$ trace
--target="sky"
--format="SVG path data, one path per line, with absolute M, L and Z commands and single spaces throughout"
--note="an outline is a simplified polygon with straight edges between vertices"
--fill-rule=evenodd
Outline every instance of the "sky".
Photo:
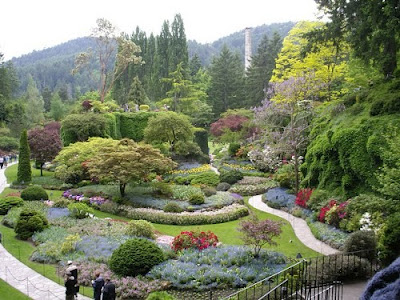
M 307 20 L 317 20 L 318 12 L 315 0 L 195 0 L 82 0 L 4 0 L 0 6 L 0 53 L 4 54 L 6 60 L 26 54 L 36 50 L 42 50 L 76 38 L 90 35 L 91 31 L 95 26 L 97 18 L 106 18 L 121 31 L 131 34 L 138 25 L 148 36 L 152 32 L 156 35 L 160 33 L 162 24 L 165 20 L 172 22 L 175 15 L 180 12 L 183 20 L 187 39 L 196 41 L 200 43 L 210 43 L 220 38 L 248 27 L 254 27 L 266 24 L 281 22 Z

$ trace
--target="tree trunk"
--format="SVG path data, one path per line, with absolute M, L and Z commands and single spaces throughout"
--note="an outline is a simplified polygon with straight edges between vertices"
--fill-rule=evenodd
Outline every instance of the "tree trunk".
M 299 190 L 299 172 L 298 159 L 298 155 L 297 151 L 295 151 L 294 156 L 295 162 L 294 166 L 295 172 L 295 186 L 296 196 Z
M 120 183 L 120 193 L 121 197 L 124 197 L 125 195 L 125 189 L 126 185 L 127 184 L 123 183 L 124 184 Z
M 43 176 L 43 167 L 44 163 L 40 163 L 40 176 Z

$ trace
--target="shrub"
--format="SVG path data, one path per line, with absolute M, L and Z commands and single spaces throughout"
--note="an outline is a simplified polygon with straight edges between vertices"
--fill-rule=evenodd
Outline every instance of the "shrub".
M 354 254 L 354 255 L 371 260 L 375 259 L 377 243 L 374 231 L 357 231 L 352 233 L 346 241 L 344 247 L 344 252 L 348 253 L 355 252 L 359 252 Z M 361 251 L 365 249 L 367 251 Z
M 192 205 L 200 205 L 204 203 L 205 202 L 205 198 L 203 194 L 197 193 L 195 194 L 190 195 L 189 202 Z
M 301 207 L 306 208 L 307 206 L 307 202 L 310 198 L 313 192 L 313 189 L 309 188 L 304 188 L 306 189 L 301 189 L 297 194 L 295 201 L 295 204 Z
M 204 194 L 207 197 L 211 197 L 209 196 L 215 195 L 217 190 L 215 188 L 206 186 L 203 188 L 202 189 L 202 190 Z
M 20 197 L 10 196 L 6 196 L 8 197 L 0 198 L 0 215 L 4 215 L 7 214 L 8 210 L 15 206 L 21 206 L 23 205 L 23 201 Z
M 216 188 L 217 191 L 228 191 L 230 189 L 231 185 L 229 183 L 225 182 L 222 182 L 218 184 Z
M 128 224 L 126 231 L 126 235 L 127 234 L 131 236 L 143 237 L 151 239 L 155 239 L 155 233 L 154 235 L 155 230 L 154 226 L 149 222 L 145 220 L 131 220 Z
M 388 218 L 383 230 L 379 243 L 380 256 L 385 263 L 388 264 L 395 260 L 400 254 L 400 213 L 396 212 L 398 213 L 393 214 Z
M 114 251 L 109 262 L 110 269 L 117 274 L 121 276 L 131 276 L 144 275 L 154 266 L 162 262 L 164 259 L 162 250 L 154 243 L 148 240 L 135 238 L 127 241 Z
M 156 182 L 152 184 L 153 189 L 154 187 L 153 194 L 166 197 L 172 197 L 173 193 L 173 191 L 170 185 L 166 183 L 162 182 Z
M 84 203 L 72 203 L 68 205 L 68 210 L 70 211 L 71 215 L 71 217 L 78 219 L 82 219 L 87 217 L 94 212 L 93 209 L 86 204 Z
M 19 218 L 15 227 L 15 232 L 19 238 L 25 240 L 31 237 L 35 232 L 39 232 L 48 227 L 48 222 L 46 218 L 39 212 L 35 210 L 23 209 L 20 214 Z
M 269 181 L 267 182 L 262 184 L 252 185 L 240 185 L 236 184 L 231 187 L 229 191 L 233 193 L 237 193 L 243 196 L 250 196 L 262 194 L 269 190 L 270 189 L 276 187 L 277 183 L 273 181 Z
M 206 231 L 183 231 L 177 236 L 173 239 L 172 244 L 172 249 L 175 251 L 181 251 L 185 249 L 195 249 L 202 250 L 212 246 L 215 247 L 218 243 L 218 238 L 215 234 L 210 231 L 204 232 Z
M 208 131 L 202 128 L 196 128 L 194 132 L 194 139 L 195 141 L 199 146 L 202 152 L 206 155 L 210 154 L 209 153 L 208 140 Z
M 48 200 L 48 194 L 41 186 L 35 185 L 25 188 L 21 193 L 21 198 L 27 201 L 44 200 Z
M 149 296 L 145 299 L 148 300 L 173 300 L 177 299 L 175 298 L 171 295 L 164 291 L 157 291 L 159 292 L 154 292 L 149 294 Z
M 223 172 L 221 173 L 220 177 L 220 181 L 222 182 L 226 182 L 230 184 L 234 184 L 235 183 L 242 179 L 243 179 L 244 176 L 243 176 L 242 172 L 241 172 L 237 170 L 229 170 L 231 171 Z
M 27 132 L 25 129 L 21 134 L 20 138 L 18 163 L 17 180 L 18 183 L 22 183 L 22 182 L 26 183 L 31 182 L 32 178 L 32 174 L 30 160 L 30 150 L 28 142 Z
M 164 212 L 177 213 L 179 213 L 183 211 L 183 207 L 182 209 L 177 203 L 174 202 L 170 202 L 166 204 L 163 209 Z
M 210 171 L 211 172 L 205 172 L 200 174 L 192 175 L 189 176 L 190 183 L 193 185 L 199 184 L 203 184 L 211 186 L 215 186 L 220 182 L 220 178 L 219 175 L 214 172 Z
M 238 143 L 230 143 L 229 145 L 228 152 L 230 156 L 235 156 L 237 151 L 240 149 L 240 144 Z
M 294 166 L 291 164 L 284 164 L 283 166 L 278 169 L 274 176 L 274 179 L 279 183 L 280 187 L 289 188 L 289 189 L 293 187 L 295 183 L 295 175 Z
M 71 205 L 71 201 L 68 200 L 63 198 L 61 198 L 56 200 L 55 199 L 53 206 L 53 207 L 60 208 L 67 208 L 70 203 Z
M 330 193 L 328 191 L 321 189 L 317 189 L 312 192 L 312 193 L 307 204 L 310 209 L 315 210 L 320 209 L 323 205 L 324 202 L 330 197 Z

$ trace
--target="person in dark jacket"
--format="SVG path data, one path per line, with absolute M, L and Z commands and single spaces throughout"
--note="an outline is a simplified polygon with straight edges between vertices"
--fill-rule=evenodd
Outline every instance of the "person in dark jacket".
M 67 273 L 66 276 L 65 284 L 66 290 L 66 300 L 74 300 L 75 292 L 76 291 L 75 286 L 75 278 L 70 274 L 72 273 Z
M 105 284 L 103 288 L 103 300 L 115 300 L 116 298 L 115 288 L 115 284 L 110 281 L 110 278 L 106 277 L 105 282 Z
M 101 296 L 102 289 L 104 285 L 104 280 L 101 276 L 100 272 L 96 271 L 95 276 L 96 279 L 94 280 L 92 280 L 92 286 L 94 290 L 94 299 L 96 300 L 100 300 Z

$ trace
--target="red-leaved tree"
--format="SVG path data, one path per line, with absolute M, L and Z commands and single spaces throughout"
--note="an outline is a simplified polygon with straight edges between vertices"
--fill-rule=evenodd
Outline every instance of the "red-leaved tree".
M 249 120 L 247 117 L 239 115 L 229 115 L 228 117 L 222 118 L 215 122 L 211 124 L 210 131 L 213 136 L 218 137 L 222 135 L 225 131 L 225 130 L 229 130 L 235 132 L 237 132 L 241 130 L 245 122 Z
M 30 147 L 31 153 L 31 158 L 35 159 L 37 164 L 40 165 L 41 175 L 43 177 L 43 171 L 42 169 L 45 162 L 52 161 L 58 154 L 62 147 L 62 143 L 60 137 L 59 130 L 55 130 L 55 124 L 46 128 L 39 128 L 33 129 L 28 132 L 28 142 Z
M 252 244 L 254 252 L 254 257 L 258 257 L 262 247 L 266 244 L 273 245 L 278 244 L 272 239 L 278 236 L 282 233 L 281 227 L 282 223 L 268 219 L 264 220 L 260 220 L 253 214 L 248 220 L 242 221 L 239 225 L 238 231 L 242 233 L 241 238 L 247 246 Z

